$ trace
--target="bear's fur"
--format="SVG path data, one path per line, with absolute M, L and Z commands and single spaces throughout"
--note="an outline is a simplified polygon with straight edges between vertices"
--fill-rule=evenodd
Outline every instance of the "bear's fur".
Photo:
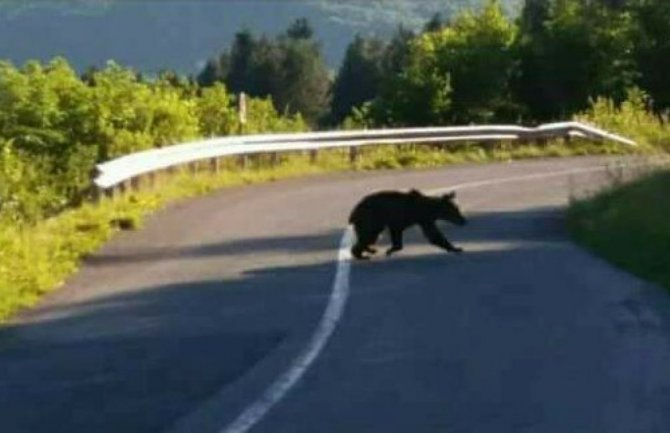
M 456 247 L 450 243 L 436 226 L 436 220 L 445 220 L 458 225 L 463 225 L 467 222 L 454 202 L 455 192 L 438 197 L 426 196 L 414 189 L 409 192 L 389 191 L 376 192 L 363 198 L 354 208 L 348 222 L 353 225 L 358 240 L 351 250 L 353 256 L 359 259 L 370 258 L 363 255 L 364 251 L 373 254 L 377 251 L 372 247 L 383 230 L 388 228 L 392 245 L 386 252 L 387 256 L 403 248 L 403 231 L 412 225 L 418 225 L 429 242 L 450 252 L 462 252 L 461 248 Z

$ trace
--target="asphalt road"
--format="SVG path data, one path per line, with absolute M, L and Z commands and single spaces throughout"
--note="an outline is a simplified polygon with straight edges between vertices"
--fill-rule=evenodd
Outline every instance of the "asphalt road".
M 573 245 L 567 238 L 561 209 L 571 196 L 595 188 L 608 176 L 588 169 L 610 164 L 613 160 L 584 158 L 445 168 L 439 170 L 344 174 L 307 178 L 226 190 L 207 197 L 174 205 L 152 217 L 142 231 L 120 233 L 60 289 L 0 332 L 0 431 L 4 433 L 223 432 L 288 368 L 305 348 L 330 301 L 339 243 L 350 210 L 362 195 L 380 189 L 417 187 L 426 190 L 462 184 L 457 200 L 471 223 L 463 228 L 442 226 L 450 239 L 467 252 L 451 256 L 426 244 L 418 233 L 407 233 L 405 249 L 394 258 L 351 264 L 348 299 L 330 339 L 304 374 L 251 429 L 254 433 L 370 432 L 547 433 L 667 433 L 670 429 L 670 301 L 662 290 L 612 267 Z

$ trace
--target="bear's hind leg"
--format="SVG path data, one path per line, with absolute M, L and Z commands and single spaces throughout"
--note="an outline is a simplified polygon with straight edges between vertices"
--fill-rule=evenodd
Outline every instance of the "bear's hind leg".
M 399 251 L 403 249 L 403 230 L 398 228 L 389 228 L 390 233 L 391 237 L 392 246 L 386 251 L 386 255 L 389 256 L 395 252 Z

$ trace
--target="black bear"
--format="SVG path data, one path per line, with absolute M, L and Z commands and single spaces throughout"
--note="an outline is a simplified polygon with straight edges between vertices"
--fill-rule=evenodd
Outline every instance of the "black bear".
M 354 207 L 348 222 L 353 225 L 357 238 L 357 243 L 351 248 L 352 255 L 358 259 L 366 259 L 364 252 L 373 254 L 377 252 L 373 247 L 383 229 L 389 228 L 392 246 L 386 252 L 387 256 L 403 248 L 403 231 L 414 224 L 419 225 L 423 233 L 431 243 L 450 252 L 462 252 L 461 248 L 456 247 L 449 242 L 435 225 L 437 219 L 448 221 L 461 226 L 467 222 L 454 202 L 455 192 L 438 197 L 427 196 L 416 190 L 408 192 L 388 191 L 378 192 L 365 197 Z

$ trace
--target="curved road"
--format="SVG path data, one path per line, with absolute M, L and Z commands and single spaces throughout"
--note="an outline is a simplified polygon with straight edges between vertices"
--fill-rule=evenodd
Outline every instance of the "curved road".
M 332 319 L 333 331 L 312 363 L 300 366 L 300 378 L 277 397 L 269 411 L 253 417 L 253 433 L 369 432 L 660 433 L 670 431 L 670 301 L 662 290 L 615 269 L 573 245 L 567 240 L 561 210 L 571 195 L 595 188 L 607 177 L 601 168 L 615 161 L 597 157 L 444 168 L 437 170 L 343 174 L 292 180 L 228 190 L 172 206 L 152 217 L 142 231 L 121 233 L 88 261 L 79 273 L 35 309 L 22 315 L 0 332 L 0 429 L 3 433 L 114 432 L 241 432 L 234 423 L 307 349 L 331 299 L 336 268 L 349 265 L 337 261 L 339 243 L 350 209 L 363 194 L 380 189 L 417 187 L 426 190 L 461 185 L 457 200 L 472 223 L 464 228 L 444 227 L 448 237 L 467 252 L 451 256 L 426 244 L 417 232 L 406 234 L 406 248 L 395 257 L 351 265 L 343 314 Z

